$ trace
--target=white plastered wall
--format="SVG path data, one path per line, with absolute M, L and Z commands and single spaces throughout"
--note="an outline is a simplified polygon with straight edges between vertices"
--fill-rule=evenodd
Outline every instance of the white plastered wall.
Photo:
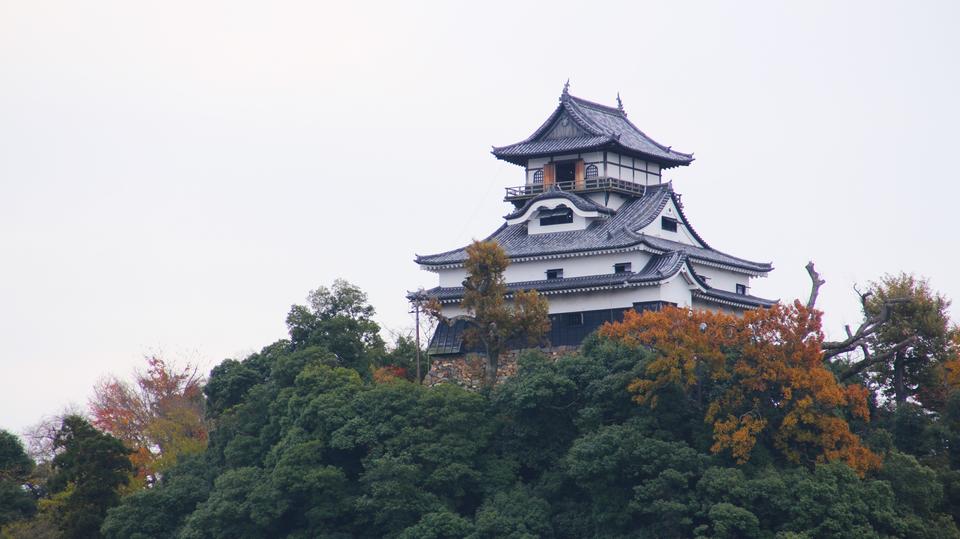
M 614 210 L 618 210 L 627 200 L 627 198 L 617 193 L 607 192 L 598 192 L 588 193 L 584 196 L 594 202 Z
M 634 304 L 640 302 L 665 301 L 682 306 L 691 306 L 690 290 L 682 277 L 678 274 L 670 281 L 660 286 L 656 285 L 566 294 L 552 294 L 546 296 L 549 303 L 549 313 L 553 314 L 571 312 L 577 312 L 612 309 L 625 309 L 632 308 Z M 465 314 L 462 308 L 457 304 L 448 304 L 443 307 L 444 316 L 451 317 Z
M 644 185 L 655 185 L 661 183 L 660 166 L 654 163 L 613 152 L 606 152 L 606 175 L 610 177 L 638 183 Z
M 749 287 L 749 276 L 744 274 L 707 266 L 694 262 L 693 265 L 695 271 L 700 275 L 707 278 L 707 284 L 713 288 L 732 292 L 736 292 L 736 285 L 741 284 Z
M 631 269 L 636 272 L 644 267 L 651 255 L 642 251 L 630 251 L 628 252 L 545 260 L 538 260 L 522 262 L 513 262 L 505 269 L 504 276 L 508 283 L 514 282 L 531 281 L 546 279 L 546 271 L 550 269 L 563 269 L 565 278 L 608 274 L 613 273 L 615 264 L 627 262 L 631 263 Z M 454 268 L 438 270 L 439 280 L 439 287 L 453 287 L 461 285 L 466 276 L 466 271 L 462 268 Z
M 580 277 L 613 273 L 615 264 L 626 262 L 632 263 L 632 271 L 640 271 L 650 258 L 650 254 L 640 251 L 631 251 L 622 253 L 606 254 L 558 259 L 527 261 L 514 263 L 507 267 L 504 274 L 507 282 L 516 282 L 546 279 L 546 271 L 550 269 L 562 269 L 564 278 Z
M 702 245 L 696 240 L 682 220 L 673 200 L 670 200 L 658 216 L 648 225 L 642 229 L 635 232 L 639 232 L 649 236 L 658 237 L 690 245 L 702 247 Z M 662 217 L 668 217 L 677 220 L 677 232 L 663 230 L 661 221 Z

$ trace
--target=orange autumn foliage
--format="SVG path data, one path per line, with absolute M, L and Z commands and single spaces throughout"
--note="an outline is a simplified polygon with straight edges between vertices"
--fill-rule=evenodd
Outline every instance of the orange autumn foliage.
M 162 471 L 175 463 L 178 456 L 201 451 L 206 447 L 208 432 L 204 419 L 203 377 L 191 366 L 178 370 L 156 357 L 148 357 L 146 371 L 136 373 L 134 385 L 110 376 L 102 380 L 94 387 L 94 395 L 89 402 L 93 423 L 96 427 L 117 437 L 133 451 L 129 457 L 136 471 L 130 488 L 134 489 L 154 483 Z
M 728 452 L 739 464 L 748 461 L 760 437 L 791 462 L 806 463 L 842 460 L 861 475 L 880 466 L 880 458 L 864 446 L 858 436 L 852 432 L 842 413 L 869 421 L 866 390 L 859 385 L 841 386 L 822 359 L 821 313 L 796 302 L 790 306 L 782 305 L 746 312 L 742 318 L 727 314 L 669 307 L 660 312 L 628 312 L 622 322 L 605 325 L 600 331 L 601 335 L 633 345 L 647 346 L 654 350 L 654 356 L 646 366 L 643 376 L 629 384 L 636 402 L 654 407 L 667 387 L 680 387 L 702 414 L 713 431 L 713 453 Z

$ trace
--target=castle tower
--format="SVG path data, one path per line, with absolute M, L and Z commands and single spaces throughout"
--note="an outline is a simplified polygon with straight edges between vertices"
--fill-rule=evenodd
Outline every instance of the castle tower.
M 750 295 L 750 280 L 770 273 L 773 265 L 738 258 L 712 248 L 692 226 L 671 183 L 663 180 L 663 170 L 691 164 L 694 157 L 654 141 L 629 121 L 618 96 L 618 107 L 602 105 L 570 95 L 566 85 L 556 109 L 532 135 L 519 143 L 493 148 L 494 157 L 524 167 L 524 184 L 506 188 L 505 201 L 513 205 L 502 226 L 486 238 L 498 242 L 512 262 L 504 273 L 509 291 L 536 289 L 548 299 L 552 328 L 548 338 L 552 346 L 575 346 L 606 321 L 620 320 L 626 310 L 657 310 L 668 305 L 741 313 L 748 309 L 770 306 L 775 302 Z M 461 314 L 466 247 L 415 258 L 421 268 L 438 274 L 440 285 L 425 292 L 427 296 L 439 299 L 448 318 Z M 463 354 L 462 323 L 438 326 L 429 346 L 433 355 Z

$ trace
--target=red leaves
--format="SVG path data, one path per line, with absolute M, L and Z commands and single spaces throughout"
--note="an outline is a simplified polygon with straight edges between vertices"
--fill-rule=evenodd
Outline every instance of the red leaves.
M 202 391 L 203 379 L 190 364 L 181 370 L 168 366 L 161 358 L 151 357 L 147 359 L 147 370 L 135 374 L 135 386 L 113 377 L 104 379 L 94 387 L 94 396 L 89 403 L 93 422 L 96 427 L 117 437 L 134 450 L 131 460 L 137 468 L 137 477 L 149 482 L 157 472 L 175 460 L 176 455 L 182 452 L 202 449 L 206 445 L 207 431 L 203 416 L 204 401 Z

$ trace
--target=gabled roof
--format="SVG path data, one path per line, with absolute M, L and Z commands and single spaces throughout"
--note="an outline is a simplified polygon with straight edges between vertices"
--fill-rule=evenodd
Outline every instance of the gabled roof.
M 545 156 L 560 153 L 607 149 L 640 156 L 658 163 L 665 168 L 688 165 L 694 160 L 693 155 L 675 151 L 655 141 L 630 122 L 622 108 L 609 107 L 570 95 L 565 88 L 557 108 L 540 127 L 528 138 L 518 143 L 494 148 L 492 152 L 497 158 L 516 164 L 524 164 L 530 157 Z M 574 122 L 566 136 L 550 136 L 556 125 L 564 117 Z
M 770 263 L 755 262 L 732 256 L 712 248 L 693 230 L 682 211 L 671 184 L 667 183 L 647 187 L 643 196 L 628 200 L 611 217 L 594 221 L 583 230 L 529 234 L 525 223 L 505 224 L 485 239 L 496 241 L 513 261 L 541 258 L 559 258 L 597 253 L 608 251 L 644 250 L 659 254 L 683 249 L 694 262 L 736 270 L 753 275 L 765 274 L 773 269 Z M 685 226 L 702 246 L 694 246 L 670 240 L 636 233 L 656 219 L 671 200 L 675 203 Z M 467 257 L 465 247 L 433 255 L 417 256 L 416 262 L 427 269 L 461 266 Z
M 616 211 L 596 203 L 589 199 L 570 192 L 562 191 L 558 189 L 552 189 L 536 196 L 527 201 L 524 205 L 504 217 L 507 220 L 514 219 L 523 215 L 534 205 L 544 200 L 560 198 L 568 201 L 581 210 L 586 211 L 592 211 L 609 215 L 613 215 Z
M 719 290 L 712 288 L 698 275 L 690 264 L 690 256 L 685 250 L 676 250 L 653 256 L 639 272 L 610 273 L 588 276 L 507 283 L 508 296 L 520 290 L 535 290 L 544 295 L 562 294 L 658 285 L 671 279 L 684 268 L 699 288 L 693 292 L 702 299 L 744 308 L 769 307 L 776 302 L 754 296 Z M 464 287 L 436 287 L 422 292 L 425 297 L 434 298 L 443 303 L 458 303 L 464 296 Z

